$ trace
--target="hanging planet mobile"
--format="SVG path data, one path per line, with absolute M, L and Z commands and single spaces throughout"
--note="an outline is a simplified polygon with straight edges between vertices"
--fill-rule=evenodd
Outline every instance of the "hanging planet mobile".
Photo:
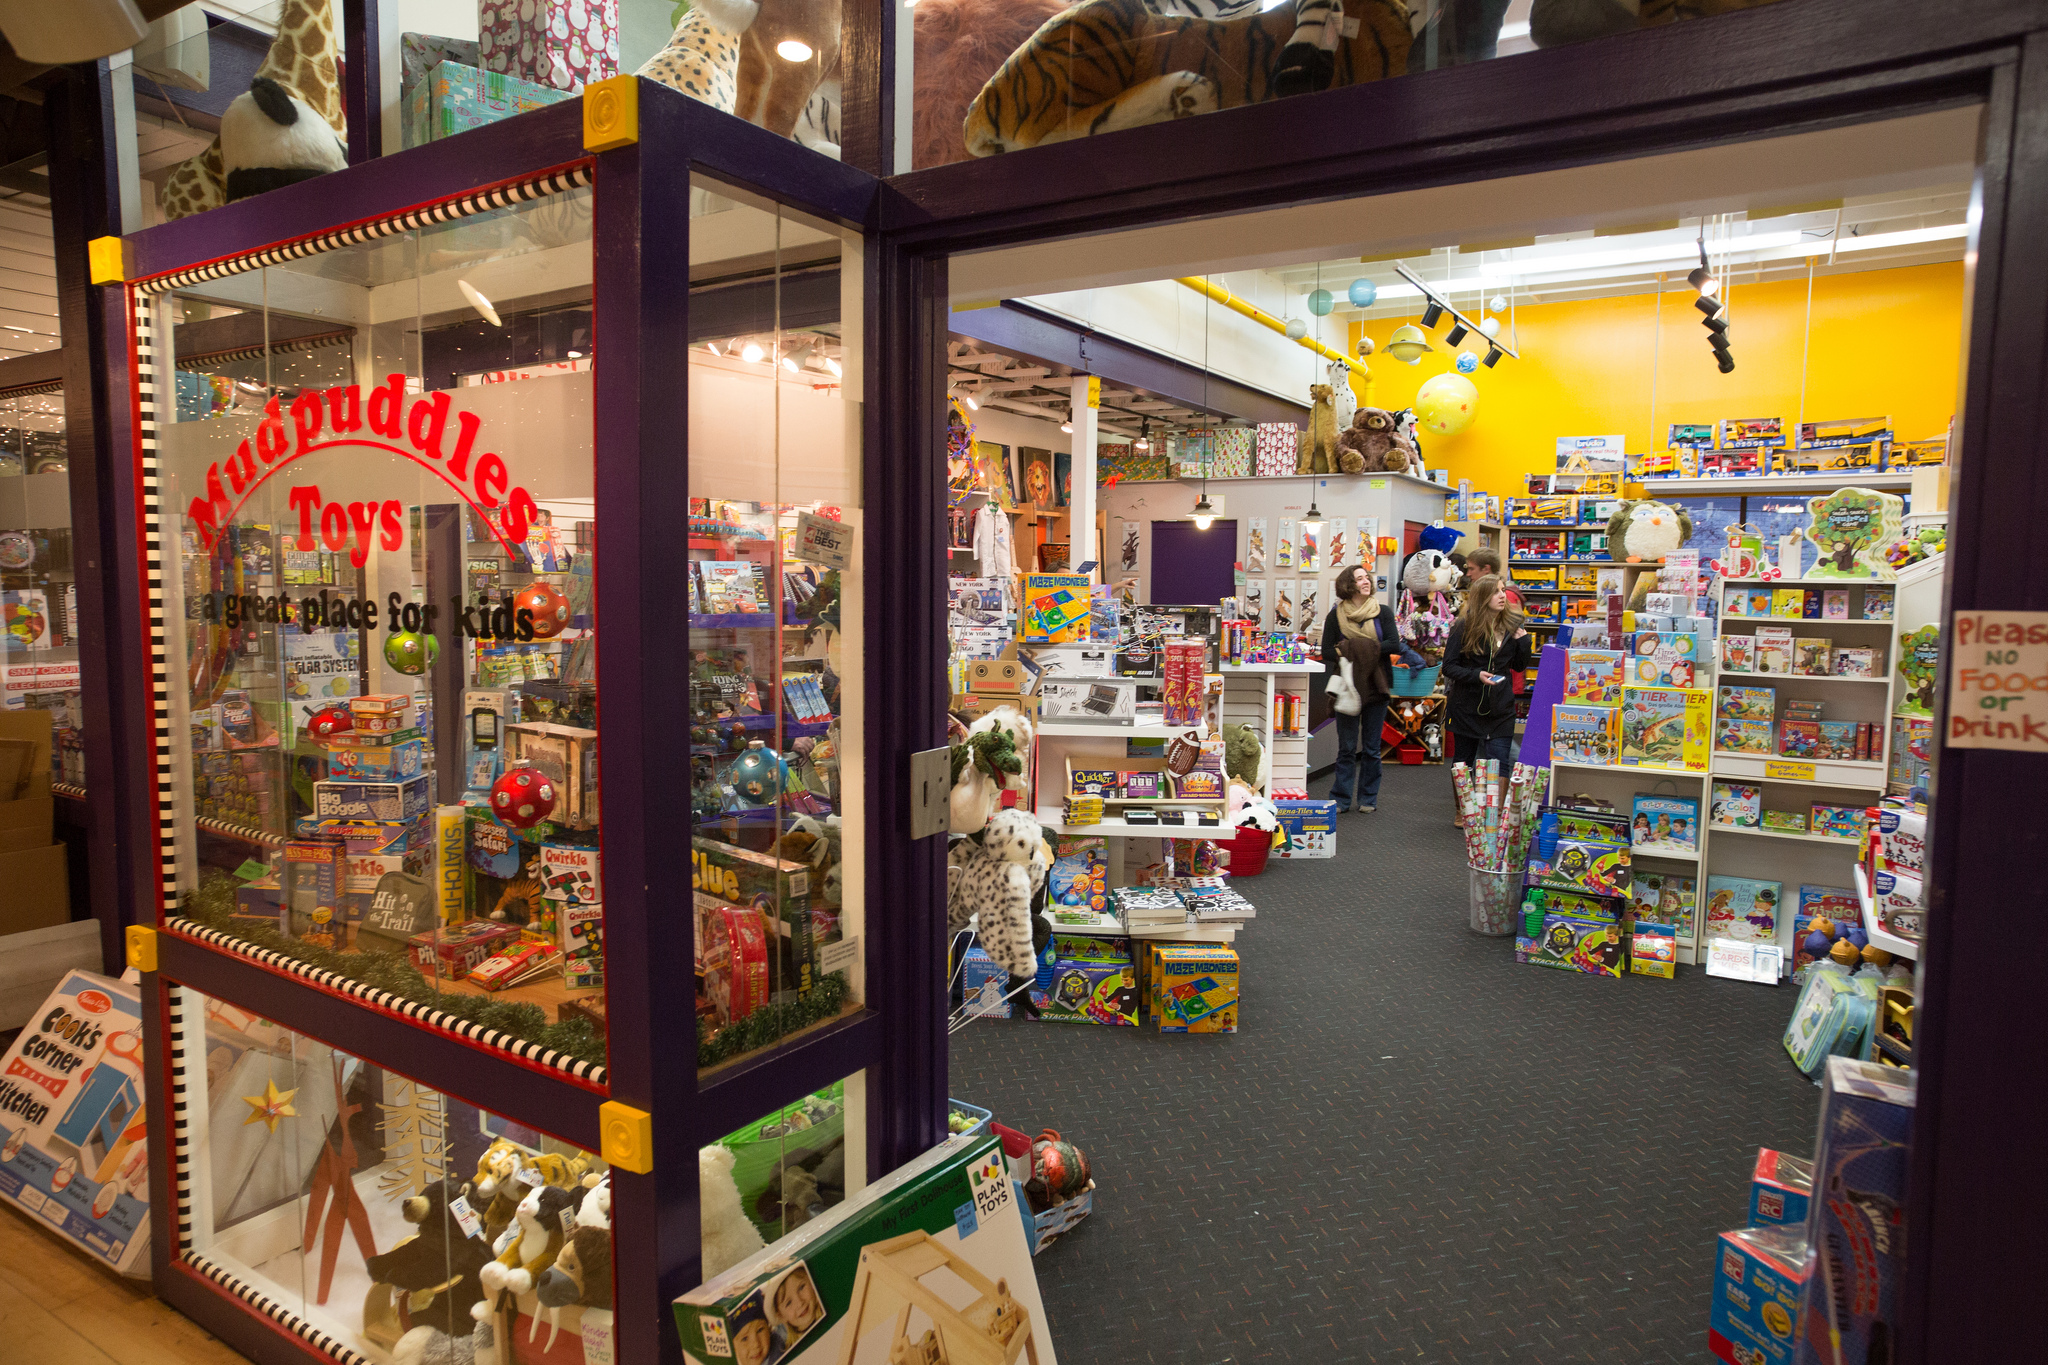
M 1311 292 L 1307 297 L 1307 306 L 1310 312 L 1318 317 L 1327 316 L 1334 308 L 1334 300 L 1330 291 L 1318 288 Z
M 1360 278 L 1349 285 L 1348 297 L 1353 306 L 1363 308 L 1372 306 L 1377 298 L 1377 285 L 1369 279 Z

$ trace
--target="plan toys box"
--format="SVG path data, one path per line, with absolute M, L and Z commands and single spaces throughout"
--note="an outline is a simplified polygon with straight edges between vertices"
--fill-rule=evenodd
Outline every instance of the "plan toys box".
M 1811 1162 L 1766 1148 L 1759 1150 L 1751 1187 L 1749 1227 L 1781 1226 L 1796 1229 L 1803 1236 L 1807 1220 L 1813 1182 L 1813 1167 Z
M 1794 1338 L 1803 1296 L 1816 1277 L 1803 1229 L 1788 1227 L 1756 1227 L 1720 1234 L 1710 1316 L 1708 1346 L 1712 1356 L 1731 1365 L 1787 1365 L 1794 1360 Z
M 314 784 L 314 817 L 321 819 L 385 822 L 410 822 L 425 814 L 431 806 L 431 776 L 423 775 L 411 778 L 391 781 L 348 781 L 326 780 Z
M 1914 1073 L 1836 1055 L 1827 1059 L 1813 1179 L 1814 1196 L 1806 1232 L 1818 1265 L 1805 1287 L 1795 1359 L 1801 1365 L 1873 1360 L 1898 1338 L 1899 1291 L 1906 1255 L 1905 1194 L 1915 1103 Z

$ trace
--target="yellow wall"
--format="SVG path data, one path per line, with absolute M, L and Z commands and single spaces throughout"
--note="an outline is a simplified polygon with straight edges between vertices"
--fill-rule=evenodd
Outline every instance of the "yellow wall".
M 1655 294 L 1521 306 L 1515 310 L 1521 360 L 1506 358 L 1469 376 L 1480 391 L 1479 415 L 1456 437 L 1422 438 L 1428 465 L 1448 468 L 1452 482 L 1469 477 L 1475 490 L 1511 495 L 1525 491 L 1524 474 L 1554 470 L 1556 437 L 1625 432 L 1630 452 L 1663 450 L 1667 424 L 1748 417 L 1800 418 L 1807 286 L 1805 279 L 1732 287 L 1729 340 L 1738 367 L 1729 375 L 1719 373 L 1689 287 L 1663 295 L 1660 348 Z M 1901 440 L 1940 435 L 1955 409 L 1961 352 L 1962 266 L 1957 263 L 1815 277 L 1813 282 L 1811 351 L 1807 364 L 1804 417 L 1813 420 L 1890 415 Z M 1352 342 L 1369 333 L 1377 348 L 1369 360 L 1378 407 L 1407 407 L 1421 382 L 1452 369 L 1455 356 L 1442 343 L 1446 322 L 1431 337 L 1436 350 L 1411 368 L 1384 352 L 1388 333 L 1412 317 L 1352 324 Z M 1470 314 L 1475 305 L 1463 295 L 1454 301 Z

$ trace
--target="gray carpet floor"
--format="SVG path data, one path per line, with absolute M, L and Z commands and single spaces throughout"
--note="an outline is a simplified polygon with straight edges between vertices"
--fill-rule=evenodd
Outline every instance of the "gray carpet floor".
M 1342 816 L 1335 859 L 1279 862 L 1241 885 L 1259 916 L 1238 941 L 1244 972 L 1239 1034 L 1189 1037 L 1135 1029 L 982 1019 L 952 1039 L 952 1093 L 1031 1133 L 1052 1126 L 1089 1155 L 1098 1187 L 1093 1216 L 1036 1260 L 1054 1343 L 1062 1362 L 1703 1362 L 1715 1233 L 1745 1223 L 1749 1174 L 1759 1145 L 1803 1153 L 1812 1149 L 1819 1092 L 1792 1069 L 1779 1043 L 1793 991 L 1714 979 L 1682 966 L 1677 980 L 1603 979 L 1515 964 L 1509 940 L 1477 938 L 1465 929 L 1466 873 L 1442 767 L 1388 769 L 1377 813 Z

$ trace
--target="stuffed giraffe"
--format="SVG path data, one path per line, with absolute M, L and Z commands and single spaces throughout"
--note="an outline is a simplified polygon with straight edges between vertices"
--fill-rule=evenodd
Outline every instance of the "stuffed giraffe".
M 284 0 L 277 27 L 277 34 L 255 76 L 274 80 L 325 119 L 346 144 L 347 129 L 339 73 L 340 50 L 331 0 Z M 220 144 L 217 136 L 202 153 L 177 166 L 165 180 L 158 198 L 166 219 L 175 219 L 221 206 L 226 202 L 225 173 Z

